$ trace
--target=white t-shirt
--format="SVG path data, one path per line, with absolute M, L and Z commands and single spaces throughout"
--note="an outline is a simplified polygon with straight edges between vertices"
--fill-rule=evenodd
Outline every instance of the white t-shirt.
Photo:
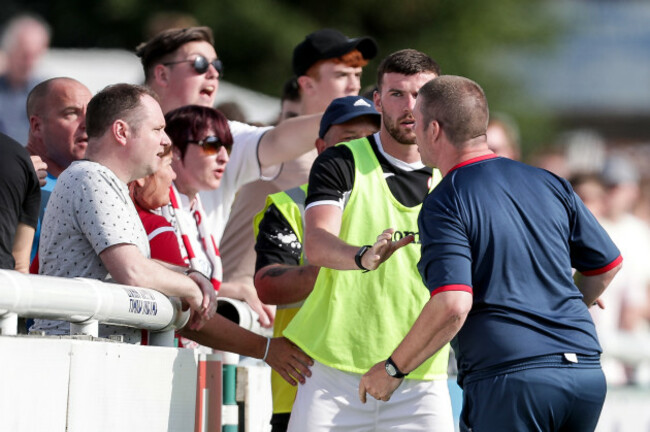
M 98 163 L 89 161 L 77 161 L 62 173 L 50 197 L 42 224 L 39 252 L 39 274 L 64 277 L 80 277 L 103 280 L 110 276 L 99 256 L 101 252 L 112 246 L 120 244 L 134 244 L 146 258 L 151 256 L 147 236 L 129 195 L 127 186 L 108 168 Z M 30 330 L 39 330 L 51 334 L 69 334 L 69 324 L 61 321 L 37 320 Z M 141 330 L 112 326 L 100 326 L 100 336 L 104 337 L 114 334 L 123 334 L 127 342 L 139 342 Z
M 199 192 L 210 228 L 217 244 L 219 245 L 228 219 L 235 196 L 240 187 L 257 179 L 270 180 L 279 174 L 282 165 L 270 167 L 262 174 L 258 157 L 258 145 L 263 135 L 273 127 L 257 127 L 238 122 L 229 121 L 229 125 L 234 142 L 229 161 L 224 172 L 219 189 Z M 195 252 L 200 249 L 193 245 Z M 195 239 L 193 235 L 191 238 L 194 243 Z

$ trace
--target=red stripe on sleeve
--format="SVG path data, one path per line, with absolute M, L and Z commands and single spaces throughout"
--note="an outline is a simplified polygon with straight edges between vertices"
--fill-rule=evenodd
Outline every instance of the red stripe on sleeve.
M 464 291 L 473 294 L 473 290 L 471 286 L 460 284 L 450 284 L 452 285 L 447 285 L 441 286 L 435 289 L 431 292 L 431 297 L 439 293 L 447 291 Z
M 623 260 L 622 256 L 620 254 L 616 259 L 609 264 L 601 268 L 593 270 L 583 271 L 579 272 L 585 276 L 593 276 L 597 275 L 602 274 L 612 269 L 620 264 Z

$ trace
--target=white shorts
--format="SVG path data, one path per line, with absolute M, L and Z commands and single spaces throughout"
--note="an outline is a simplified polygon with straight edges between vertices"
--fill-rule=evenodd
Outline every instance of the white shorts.
M 343 431 L 357 432 L 402 431 L 453 432 L 454 428 L 450 397 L 446 380 L 427 381 L 411 380 L 404 380 L 388 402 L 378 401 L 368 394 L 366 404 L 362 404 L 357 393 L 361 375 L 341 371 L 316 362 L 311 368 L 312 376 L 307 379 L 305 384 L 299 386 L 289 422 L 288 432 L 310 432 Z

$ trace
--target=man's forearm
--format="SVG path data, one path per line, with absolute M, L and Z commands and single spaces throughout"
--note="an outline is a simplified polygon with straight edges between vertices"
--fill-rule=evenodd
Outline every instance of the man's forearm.
M 193 340 L 203 345 L 219 350 L 231 352 L 250 357 L 257 358 L 262 358 L 264 354 L 266 345 L 266 338 L 258 335 L 243 328 L 231 321 L 221 315 L 217 314 L 198 331 L 185 328 L 181 331 L 181 335 L 185 337 Z
M 154 289 L 168 296 L 185 297 L 192 294 L 197 295 L 200 291 L 196 284 L 188 277 L 175 271 L 166 268 L 160 264 L 144 257 L 134 245 L 126 244 L 119 244 L 106 249 L 100 253 L 100 257 L 113 278 L 118 283 Z
M 317 228 L 307 232 L 304 246 L 306 255 L 310 263 L 317 266 L 340 270 L 358 270 L 359 268 L 355 262 L 355 256 L 358 251 L 360 246 L 348 244 L 332 233 L 322 229 Z
M 15 270 L 24 273 L 29 273 L 30 256 L 34 235 L 35 229 L 27 224 L 19 223 L 16 229 L 16 233 L 14 239 L 14 244 L 12 249 L 12 253 L 15 263 Z
M 451 291 L 438 294 L 430 299 L 423 309 L 420 315 L 404 339 L 393 353 L 392 359 L 401 371 L 407 373 L 412 371 L 442 348 L 446 344 L 450 342 L 463 325 L 472 305 L 472 299 L 471 294 L 461 291 Z
M 297 266 L 291 265 L 273 264 L 261 268 L 255 275 L 255 286 L 261 301 L 267 304 L 280 305 L 292 304 L 303 300 L 310 294 L 313 289 L 318 273 L 319 267 L 311 265 Z
M 579 285 L 579 289 L 583 295 L 583 301 L 589 308 L 599 298 L 607 287 L 611 282 L 616 274 L 621 268 L 623 264 L 618 264 L 617 266 L 606 272 L 595 276 L 582 276 Z

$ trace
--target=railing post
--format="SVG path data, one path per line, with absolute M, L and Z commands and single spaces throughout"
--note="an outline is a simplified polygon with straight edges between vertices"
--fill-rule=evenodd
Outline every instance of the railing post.
M 70 335 L 89 335 L 94 337 L 98 337 L 98 320 L 89 320 L 81 323 L 70 323 Z
M 17 335 L 18 319 L 18 314 L 11 312 L 6 312 L 0 316 L 0 335 L 4 335 L 9 336 Z
M 212 354 L 202 354 L 198 355 L 196 408 L 195 421 L 195 432 L 221 432 L 222 424 L 222 356 L 220 353 Z
M 149 331 L 149 345 L 154 346 L 174 347 L 175 345 L 174 341 L 175 333 L 174 329 L 160 332 Z
M 237 387 L 236 379 L 237 375 L 237 365 L 239 361 L 239 355 L 233 353 L 223 352 L 223 396 L 222 419 L 222 432 L 238 432 L 239 413 L 236 399 Z

